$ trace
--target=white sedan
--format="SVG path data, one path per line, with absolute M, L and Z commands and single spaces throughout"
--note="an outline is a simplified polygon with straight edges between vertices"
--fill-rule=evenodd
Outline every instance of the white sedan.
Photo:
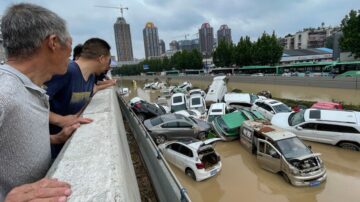
M 187 138 L 169 142 L 159 145 L 159 148 L 163 154 L 166 160 L 174 165 L 184 172 L 187 175 L 196 181 L 201 181 L 211 177 L 217 174 L 221 169 L 222 165 L 220 160 L 220 156 L 216 153 L 211 144 L 222 139 L 218 138 L 214 138 L 203 141 Z

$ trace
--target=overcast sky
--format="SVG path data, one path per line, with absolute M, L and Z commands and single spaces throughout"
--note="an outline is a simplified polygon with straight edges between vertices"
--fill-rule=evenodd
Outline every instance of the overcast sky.
M 144 49 L 142 31 L 147 21 L 152 21 L 158 28 L 159 38 L 164 40 L 166 45 L 166 49 L 169 49 L 169 44 L 171 40 L 183 40 L 185 34 L 189 34 L 189 38 L 195 38 L 198 31 L 202 23 L 207 22 L 214 28 L 214 34 L 219 29 L 220 25 L 227 24 L 232 30 L 232 39 L 236 44 L 241 36 L 249 35 L 253 41 L 265 31 L 271 33 L 274 29 L 278 36 L 283 36 L 289 33 L 294 33 L 306 27 L 319 27 L 323 21 L 327 25 L 336 26 L 340 24 L 342 18 L 352 9 L 360 10 L 360 0 L 121 0 L 33 0 L 28 2 L 38 4 L 43 6 L 57 13 L 67 21 L 70 32 L 73 38 L 73 45 L 83 42 L 89 38 L 94 37 L 99 37 L 104 39 L 109 42 L 112 47 L 112 54 L 116 56 L 116 51 L 113 27 L 117 17 L 120 17 L 120 11 L 115 9 L 110 9 L 95 7 L 95 5 L 112 6 L 120 6 L 120 2 L 123 6 L 130 8 L 124 14 L 126 21 L 130 24 L 133 47 L 134 57 L 139 59 L 144 57 Z M 5 8 L 12 4 L 25 1 L 4 0 L 0 0 L 0 15 L 4 12 Z

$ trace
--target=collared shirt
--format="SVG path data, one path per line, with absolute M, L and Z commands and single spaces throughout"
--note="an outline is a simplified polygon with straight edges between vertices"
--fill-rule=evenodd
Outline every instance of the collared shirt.
M 43 89 L 36 85 L 26 76 L 14 68 L 8 65 L 2 65 L 0 68 L 0 201 L 3 201 L 9 191 L 16 186 L 34 182 L 44 177 L 51 164 L 50 140 L 49 135 L 49 109 L 48 98 Z

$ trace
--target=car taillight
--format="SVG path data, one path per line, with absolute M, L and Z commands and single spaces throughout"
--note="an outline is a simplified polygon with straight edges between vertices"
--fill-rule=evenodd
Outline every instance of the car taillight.
M 203 163 L 196 163 L 197 170 L 198 169 L 204 169 L 205 167 Z
M 141 104 L 140 103 L 136 103 L 135 106 L 135 108 L 141 108 Z
M 222 160 L 221 159 L 221 158 L 218 154 L 217 158 L 218 156 L 218 161 Z

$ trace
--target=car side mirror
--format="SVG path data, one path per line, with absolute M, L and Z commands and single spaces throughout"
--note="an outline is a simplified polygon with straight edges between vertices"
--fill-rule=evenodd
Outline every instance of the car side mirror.
M 270 112 L 273 114 L 275 114 L 275 112 L 273 111 Z
M 312 146 L 311 145 L 307 145 L 307 147 L 311 150 L 312 150 Z
M 295 129 L 299 130 L 303 130 L 304 129 L 300 126 L 296 126 Z

